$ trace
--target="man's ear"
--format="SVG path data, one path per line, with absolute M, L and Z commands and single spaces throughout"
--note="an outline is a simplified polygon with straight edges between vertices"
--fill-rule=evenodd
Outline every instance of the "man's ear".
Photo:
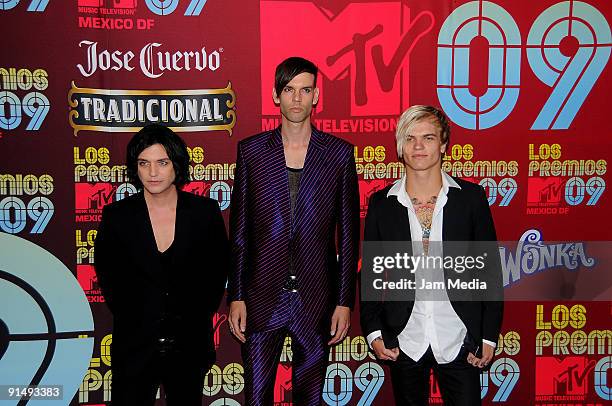
M 313 105 L 316 105 L 318 103 L 320 91 L 318 87 L 315 87 L 314 92 L 313 101 Z
M 272 92 L 273 100 L 276 105 L 280 104 L 280 98 L 278 96 L 275 88 L 274 87 Z

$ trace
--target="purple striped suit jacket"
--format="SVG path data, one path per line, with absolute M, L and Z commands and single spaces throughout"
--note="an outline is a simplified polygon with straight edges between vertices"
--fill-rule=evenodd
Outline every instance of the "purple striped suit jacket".
M 328 330 L 331 314 L 336 305 L 354 307 L 355 285 L 359 245 L 359 206 L 358 185 L 352 145 L 336 137 L 313 128 L 300 181 L 293 224 L 291 220 L 288 178 L 280 128 L 255 135 L 239 142 L 230 217 L 230 236 L 232 244 L 232 268 L 228 283 L 228 301 L 245 300 L 247 309 L 247 332 L 265 331 L 279 303 L 283 285 L 287 277 L 291 251 L 298 282 L 301 299 L 308 310 L 307 320 L 300 320 L 306 327 Z

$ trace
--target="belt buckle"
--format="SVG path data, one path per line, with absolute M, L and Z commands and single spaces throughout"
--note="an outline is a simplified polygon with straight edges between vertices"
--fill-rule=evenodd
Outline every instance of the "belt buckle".
M 283 290 L 295 293 L 297 292 L 297 276 L 295 275 L 289 275 L 289 277 L 286 281 L 283 287 Z
M 170 352 L 174 349 L 175 339 L 171 338 L 162 337 L 157 340 L 158 342 L 158 349 L 161 355 L 166 354 Z

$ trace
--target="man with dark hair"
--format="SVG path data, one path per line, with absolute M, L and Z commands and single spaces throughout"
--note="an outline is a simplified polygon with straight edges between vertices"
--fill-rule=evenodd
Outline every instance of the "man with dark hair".
M 489 364 L 493 358 L 503 316 L 503 298 L 500 293 L 501 285 L 494 223 L 483 187 L 450 176 L 441 170 L 442 159 L 449 143 L 450 133 L 449 123 L 443 112 L 431 106 L 415 105 L 405 111 L 397 124 L 396 143 L 399 159 L 404 163 L 405 175 L 392 185 L 372 195 L 365 222 L 364 239 L 364 266 L 362 270 L 361 327 L 378 359 L 389 361 L 395 404 L 411 406 L 427 406 L 429 398 L 429 378 L 432 368 L 436 376 L 445 405 L 477 406 L 481 403 L 480 370 Z M 448 279 L 457 277 L 465 270 L 416 268 L 413 272 L 400 271 L 400 276 L 415 284 L 403 294 L 386 291 L 372 296 L 367 265 L 369 260 L 368 243 L 414 247 L 413 256 L 440 254 L 441 241 L 447 242 L 443 247 L 445 261 L 447 254 L 460 251 L 456 247 L 469 247 L 470 253 L 483 247 L 484 257 L 488 259 L 481 275 L 491 283 L 484 292 L 454 292 L 446 288 Z M 426 284 L 431 281 L 442 281 L 442 285 Z M 438 292 L 427 286 L 442 286 Z M 386 270 L 386 277 L 394 272 Z
M 95 268 L 106 302 L 113 315 L 112 372 L 112 405 L 154 405 L 158 385 L 163 385 L 168 406 L 201 405 L 204 376 L 216 358 L 212 338 L 212 318 L 223 295 L 228 267 L 229 245 L 218 203 L 208 198 L 194 195 L 180 190 L 189 180 L 189 155 L 184 141 L 171 130 L 160 125 L 152 124 L 141 129 L 130 141 L 127 148 L 127 171 L 132 182 L 140 189 L 138 193 L 104 207 L 95 243 Z
M 320 405 L 329 346 L 341 342 L 347 334 L 350 323 L 350 310 L 354 303 L 359 234 L 359 198 L 353 146 L 333 136 L 319 131 L 310 124 L 311 110 L 318 100 L 320 90 L 314 86 L 318 69 L 311 62 L 295 56 L 284 61 L 277 67 L 273 99 L 280 108 L 282 123 L 277 129 L 250 137 L 238 143 L 236 174 L 231 204 L 230 225 L 233 264 L 228 284 L 229 318 L 230 331 L 242 342 L 246 385 L 245 396 L 247 405 L 272 405 L 275 376 L 285 337 L 290 335 L 292 350 L 292 398 L 295 405 Z
M 133 185 L 139 190 L 143 190 L 143 184 L 138 174 L 139 166 L 139 155 L 147 148 L 157 144 L 163 147 L 171 163 L 175 175 L 173 183 L 179 190 L 189 182 L 189 164 L 190 158 L 184 141 L 173 131 L 169 128 L 158 124 L 150 124 L 141 129 L 128 143 L 126 157 L 126 165 L 127 175 Z
M 308 60 L 298 57 L 290 57 L 278 66 L 275 72 L 275 81 L 274 90 L 276 95 L 280 95 L 285 87 L 293 78 L 302 73 L 310 73 L 314 77 L 312 85 L 313 90 L 318 88 L 316 86 L 318 71 L 318 69 L 315 64 Z

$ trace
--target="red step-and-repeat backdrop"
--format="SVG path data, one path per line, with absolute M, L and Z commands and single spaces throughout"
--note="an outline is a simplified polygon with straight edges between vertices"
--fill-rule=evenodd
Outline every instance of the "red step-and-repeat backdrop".
M 321 98 L 312 119 L 317 127 L 353 143 L 360 186 L 361 213 L 364 218 L 370 195 L 403 175 L 395 153 L 394 132 L 399 114 L 412 104 L 440 105 L 453 122 L 451 144 L 442 168 L 451 174 L 479 183 L 486 189 L 500 239 L 519 243 L 503 253 L 505 287 L 538 285 L 537 293 L 508 302 L 494 365 L 481 376 L 483 404 L 532 405 L 605 405 L 612 401 L 612 290 L 588 268 L 608 263 L 577 241 L 601 242 L 612 240 L 607 165 L 610 158 L 611 35 L 612 3 L 606 0 L 382 1 L 354 0 L 273 1 L 171 0 L 0 0 L 0 222 L 0 385 L 63 384 L 63 399 L 48 404 L 102 405 L 110 400 L 112 323 L 94 274 L 94 241 L 102 207 L 137 191 L 125 176 L 125 147 L 132 134 L 148 122 L 160 122 L 174 128 L 188 143 L 192 160 L 192 180 L 186 190 L 217 199 L 227 221 L 234 174 L 237 141 L 280 124 L 279 112 L 272 100 L 274 67 L 287 56 L 299 55 L 312 60 L 320 67 Z M 350 337 L 331 350 L 323 399 L 329 405 L 381 405 L 393 402 L 388 369 L 369 354 L 355 311 Z M 239 405 L 243 403 L 244 373 L 238 343 L 229 336 L 226 307 L 223 303 L 215 319 L 218 360 L 205 378 L 204 405 Z M 279 405 L 291 404 L 291 350 L 288 338 L 278 369 L 274 400 Z M 431 404 L 442 403 L 437 384 L 432 379 Z M 591 283 L 587 293 L 579 294 L 583 281 Z M 5 395 L 0 404 L 19 404 Z

